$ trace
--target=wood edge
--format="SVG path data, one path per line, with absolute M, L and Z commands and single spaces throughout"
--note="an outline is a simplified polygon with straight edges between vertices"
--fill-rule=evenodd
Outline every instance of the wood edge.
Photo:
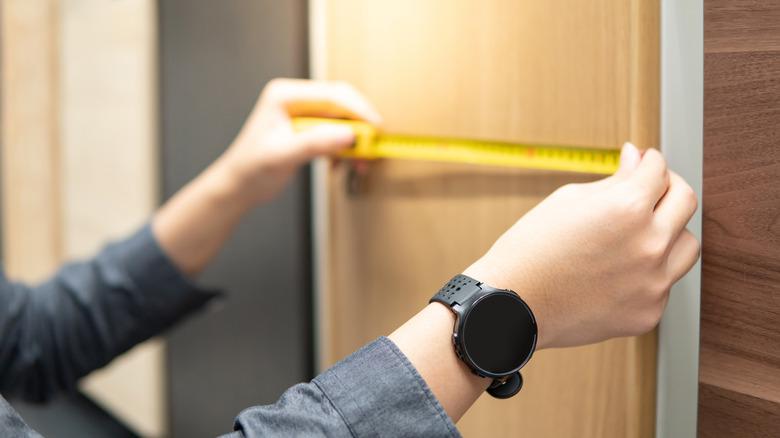
M 632 0 L 631 4 L 630 43 L 629 107 L 630 115 L 629 133 L 630 141 L 641 148 L 653 147 L 658 148 L 660 143 L 660 0 Z
M 58 187 L 61 174 L 60 155 L 58 151 L 59 115 L 59 53 L 57 41 L 59 30 L 59 0 L 45 0 L 42 4 L 5 1 L 1 3 L 0 18 L 2 22 L 2 58 L 0 62 L 2 70 L 2 148 L 2 211 L 3 259 L 8 274 L 26 280 L 38 281 L 56 267 L 63 253 L 61 222 L 62 216 L 62 195 Z M 37 102 L 31 101 L 25 87 L 12 86 L 11 82 L 28 76 L 24 63 L 20 58 L 36 52 L 28 46 L 37 42 L 34 38 L 26 38 L 15 31 L 19 22 L 24 23 L 22 27 L 33 32 L 45 30 L 46 38 L 42 65 L 35 65 L 36 70 L 46 70 L 47 96 Z M 25 157 L 30 151 L 29 144 L 16 138 L 17 134 L 24 139 L 29 131 L 16 132 L 18 128 L 24 130 L 24 116 L 11 109 L 40 105 L 38 112 L 46 112 L 47 136 L 45 157 Z M 29 187 L 36 187 L 46 191 L 48 201 L 42 206 L 20 201 L 21 191 L 12 189 L 20 179 Z M 29 162 L 39 162 L 43 159 L 48 162 L 44 165 L 48 170 L 45 175 L 36 175 Z M 31 236 L 43 236 L 42 239 L 30 239 Z M 25 221 L 31 217 L 36 217 L 37 221 Z M 42 8 L 42 12 L 35 14 L 36 8 Z M 42 128 L 36 126 L 35 132 L 40 132 Z
M 661 74 L 660 55 L 660 42 L 661 13 L 659 0 L 632 0 L 630 4 L 630 40 L 629 109 L 630 113 L 629 140 L 640 148 L 660 148 L 660 78 Z M 634 432 L 634 436 L 649 438 L 656 436 L 656 403 L 658 343 L 658 329 L 635 339 L 636 357 L 637 363 L 634 369 L 637 374 L 633 377 L 635 388 L 630 395 L 639 409 L 637 418 L 629 418 L 629 430 Z
M 326 365 L 335 361 L 332 343 L 332 329 L 329 300 L 333 288 L 330 263 L 332 246 L 330 242 L 330 209 L 329 188 L 330 184 L 329 163 L 327 159 L 318 159 L 312 165 L 311 189 L 312 221 L 312 285 L 313 289 L 312 294 L 314 338 L 314 373 L 320 373 Z M 308 5 L 309 39 L 309 66 L 311 79 L 325 79 L 327 75 L 327 0 L 309 0 Z

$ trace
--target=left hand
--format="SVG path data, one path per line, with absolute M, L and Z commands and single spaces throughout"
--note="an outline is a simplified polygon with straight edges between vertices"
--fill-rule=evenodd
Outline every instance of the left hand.
M 362 120 L 374 124 L 381 124 L 381 118 L 375 109 L 357 90 L 347 83 L 286 79 L 274 79 L 265 87 L 256 105 L 234 142 L 219 160 L 221 165 L 228 170 L 228 174 L 235 180 L 251 205 L 271 199 L 281 191 L 299 167 L 314 158 L 333 154 L 352 145 L 354 141 L 354 133 L 350 127 L 335 125 L 322 125 L 300 132 L 295 131 L 291 121 L 292 117 L 305 116 L 344 118 Z

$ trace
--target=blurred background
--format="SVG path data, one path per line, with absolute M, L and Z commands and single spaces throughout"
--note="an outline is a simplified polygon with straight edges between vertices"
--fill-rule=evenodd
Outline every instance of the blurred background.
M 151 211 L 215 159 L 233 139 L 266 81 L 274 77 L 307 77 L 307 13 L 305 0 L 161 0 L 11 0 L 2 2 L 3 144 L 2 191 L 3 263 L 10 276 L 35 281 L 46 277 L 62 260 L 90 255 L 108 239 L 122 236 L 144 223 Z M 201 279 L 203 284 L 224 289 L 230 296 L 165 336 L 142 345 L 82 382 L 80 394 L 63 397 L 45 408 L 12 401 L 29 424 L 46 436 L 69 437 L 110 436 L 213 436 L 231 431 L 233 418 L 245 407 L 274 401 L 285 388 L 312 377 L 312 352 L 309 199 L 309 171 L 303 172 L 279 199 L 251 214 Z

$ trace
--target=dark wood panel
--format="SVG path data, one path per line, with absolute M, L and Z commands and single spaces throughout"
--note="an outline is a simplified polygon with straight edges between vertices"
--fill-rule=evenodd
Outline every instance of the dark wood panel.
M 705 0 L 703 230 L 699 434 L 704 437 L 741 436 L 759 437 L 780 436 L 780 79 L 780 1 Z
M 776 438 L 780 432 L 780 404 L 722 389 L 714 385 L 701 384 L 700 389 L 700 398 L 699 435 L 702 438 L 743 437 L 760 438 Z
M 705 108 L 704 231 L 702 319 L 702 347 L 777 367 L 780 376 L 780 224 L 780 80 L 780 52 L 708 54 L 705 60 Z
M 723 52 L 769 50 L 780 50 L 780 2 L 763 0 L 710 0 L 705 2 L 705 52 Z

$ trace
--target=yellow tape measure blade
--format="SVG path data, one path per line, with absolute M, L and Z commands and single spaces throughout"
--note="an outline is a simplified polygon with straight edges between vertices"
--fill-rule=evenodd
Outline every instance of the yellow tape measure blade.
M 402 135 L 380 135 L 374 126 L 364 122 L 333 119 L 307 118 L 295 118 L 294 128 L 300 130 L 325 123 L 343 124 L 352 127 L 356 134 L 356 142 L 354 147 L 341 153 L 340 156 L 349 158 L 372 159 L 384 158 L 474 164 L 507 167 L 603 174 L 611 174 L 617 170 L 619 163 L 619 150 L 524 144 L 515 144 L 489 141 L 454 139 L 443 139 Z

